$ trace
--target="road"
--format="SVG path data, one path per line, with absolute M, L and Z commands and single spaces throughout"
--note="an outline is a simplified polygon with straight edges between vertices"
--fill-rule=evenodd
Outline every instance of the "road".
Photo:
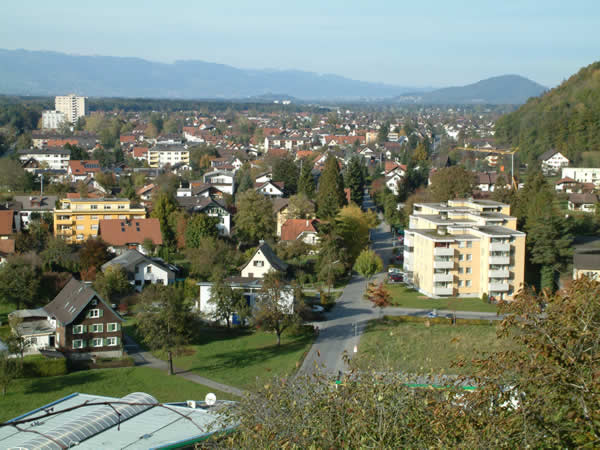
M 360 335 L 369 321 L 387 315 L 405 315 L 426 316 L 431 309 L 416 309 L 391 307 L 380 310 L 373 307 L 371 303 L 364 299 L 367 284 L 367 280 L 359 275 L 354 275 L 343 291 L 335 306 L 326 316 L 327 320 L 314 324 L 319 327 L 319 332 L 304 361 L 297 373 L 299 375 L 313 375 L 315 371 L 328 375 L 335 376 L 348 369 L 343 354 L 352 357 L 354 348 L 358 347 Z M 383 222 L 371 233 L 372 248 L 387 262 L 392 255 L 392 235 L 387 224 Z M 457 311 L 456 318 L 497 320 L 502 319 L 494 313 Z M 373 203 L 369 197 L 365 197 L 363 207 L 368 208 L 374 208 Z M 438 315 L 448 315 L 454 311 L 438 310 Z M 387 274 L 379 273 L 375 278 L 381 280 Z

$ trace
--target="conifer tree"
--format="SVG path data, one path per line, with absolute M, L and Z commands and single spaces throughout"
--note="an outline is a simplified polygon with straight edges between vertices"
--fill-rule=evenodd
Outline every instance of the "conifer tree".
M 341 177 L 337 160 L 334 156 L 330 155 L 327 159 L 319 183 L 319 188 L 317 196 L 318 216 L 324 219 L 330 219 L 335 217 L 340 209 L 345 203 L 345 198 L 343 186 L 343 180 Z

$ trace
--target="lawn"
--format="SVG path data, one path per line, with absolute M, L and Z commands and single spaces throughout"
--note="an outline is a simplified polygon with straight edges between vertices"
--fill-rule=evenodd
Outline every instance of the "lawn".
M 428 327 L 425 322 L 403 322 L 384 317 L 383 319 L 371 321 L 361 338 L 358 353 L 352 360 L 353 366 L 364 370 L 368 368 L 380 371 L 397 371 L 422 374 L 443 372 L 447 374 L 469 374 L 471 369 L 470 359 L 482 352 L 489 352 L 505 349 L 510 343 L 496 336 L 497 323 L 483 324 L 432 324 Z M 452 367 L 452 363 L 465 359 L 465 366 L 461 368 Z
M 297 365 L 301 363 L 313 340 L 312 333 L 304 333 L 299 335 L 283 334 L 280 348 L 276 344 L 276 335 L 272 333 L 239 329 L 207 328 L 197 333 L 201 337 L 192 345 L 188 346 L 184 354 L 174 357 L 174 365 L 181 370 L 188 370 L 215 381 L 242 388 L 251 389 L 256 386 L 257 378 L 259 382 L 274 376 L 288 376 L 295 372 Z M 156 355 L 164 359 L 164 355 Z
M 388 284 L 387 287 L 391 295 L 390 303 L 394 306 L 400 307 L 422 309 L 434 309 L 464 311 L 489 312 L 497 312 L 497 305 L 485 303 L 479 298 L 429 298 L 415 290 L 407 287 L 401 284 Z
M 19 415 L 45 405 L 75 392 L 120 397 L 133 392 L 144 392 L 149 393 L 156 397 L 159 401 L 168 402 L 191 400 L 203 400 L 207 392 L 214 392 L 220 399 L 233 399 L 227 394 L 214 391 L 207 387 L 196 384 L 176 376 L 168 376 L 163 372 L 156 369 L 140 367 L 127 367 L 114 369 L 103 369 L 74 372 L 67 375 L 55 377 L 19 379 L 15 381 L 9 386 L 5 397 L 0 397 L 0 422 L 6 421 Z

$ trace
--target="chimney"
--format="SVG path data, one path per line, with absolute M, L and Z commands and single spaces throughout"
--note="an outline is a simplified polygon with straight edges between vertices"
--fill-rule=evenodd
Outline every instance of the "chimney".
M 307 218 L 306 223 L 306 227 L 310 226 L 309 225 L 309 221 Z

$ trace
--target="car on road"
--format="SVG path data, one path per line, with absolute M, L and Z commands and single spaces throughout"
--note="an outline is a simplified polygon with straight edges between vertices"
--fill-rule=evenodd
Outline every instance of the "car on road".
M 438 310 L 434 309 L 432 311 L 427 314 L 427 318 L 434 318 L 438 317 L 437 311 Z

